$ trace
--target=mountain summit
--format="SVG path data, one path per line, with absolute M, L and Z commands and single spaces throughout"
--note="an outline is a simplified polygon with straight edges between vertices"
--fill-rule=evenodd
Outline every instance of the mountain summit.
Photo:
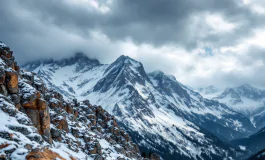
M 99 104 L 106 110 L 117 117 L 117 122 L 129 133 L 134 136 L 131 138 L 140 145 L 140 149 L 146 151 L 153 151 L 158 152 L 164 159 L 173 159 L 177 158 L 182 159 L 222 159 L 225 157 L 237 157 L 241 154 L 241 150 L 232 147 L 224 141 L 232 140 L 236 138 L 242 138 L 255 132 L 255 128 L 248 118 L 230 109 L 225 105 L 213 100 L 205 99 L 198 93 L 190 89 L 177 81 L 175 77 L 167 75 L 160 71 L 157 72 L 147 73 L 141 63 L 127 56 L 120 56 L 117 60 L 110 64 L 89 63 L 77 70 L 78 62 L 59 65 L 66 60 L 57 61 L 52 64 L 48 64 L 42 63 L 32 69 L 32 63 L 24 64 L 24 68 L 32 71 L 38 74 L 45 82 L 49 88 L 53 88 L 68 98 L 76 96 L 80 100 L 89 99 L 92 104 Z
M 135 160 L 160 160 L 160 156 L 152 152 L 142 158 L 138 145 L 133 142 L 131 137 L 122 127 L 118 125 L 115 117 L 98 105 L 91 105 L 88 100 L 78 101 L 77 99 L 65 98 L 58 91 L 64 91 L 57 88 L 47 88 L 41 78 L 34 73 L 21 69 L 14 60 L 13 53 L 7 46 L 1 44 L 0 53 L 0 115 L 1 119 L 0 128 L 0 159 L 15 160 L 41 160 L 39 159 L 52 160 L 56 159 L 65 160 L 103 160 L 107 159 L 114 160 L 118 159 Z M 64 68 L 60 71 L 61 75 L 68 76 L 67 72 L 69 68 L 74 72 L 79 71 L 80 76 L 85 72 L 101 65 L 95 60 L 91 60 L 82 54 L 77 54 L 73 57 L 57 61 L 52 60 L 35 62 L 27 66 L 39 74 L 48 73 L 49 77 L 46 77 L 45 81 L 51 80 L 52 75 L 44 70 L 48 65 L 52 71 Z M 62 93 L 72 92 L 73 95 L 74 90 L 67 90 Z

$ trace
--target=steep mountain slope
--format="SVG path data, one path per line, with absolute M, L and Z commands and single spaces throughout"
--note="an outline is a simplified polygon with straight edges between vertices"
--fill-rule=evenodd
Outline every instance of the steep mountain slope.
M 232 141 L 233 144 L 240 146 L 243 146 L 247 149 L 245 150 L 249 150 L 252 154 L 256 153 L 261 150 L 265 148 L 265 128 L 262 129 L 258 132 L 246 138 L 242 139 L 240 139 Z
M 263 128 L 265 125 L 265 90 L 258 89 L 251 86 L 247 84 L 232 88 L 227 88 L 222 92 L 218 91 L 213 93 L 205 94 L 208 97 L 212 99 L 217 100 L 222 103 L 226 104 L 229 108 L 240 113 L 241 113 L 250 119 L 253 124 L 259 129 Z M 208 86 L 206 89 L 201 89 L 202 93 L 206 93 Z
M 87 100 L 80 102 L 76 100 L 65 100 L 61 94 L 53 90 L 48 90 L 42 80 L 35 74 L 20 69 L 14 60 L 13 53 L 6 45 L 0 43 L 0 115 L 1 119 L 0 124 L 0 159 L 23 160 L 21 159 L 34 160 L 44 159 L 51 160 L 57 159 L 66 160 L 79 160 L 84 159 L 111 160 L 124 159 L 133 160 L 138 159 L 142 160 L 138 146 L 131 141 L 131 137 L 117 124 L 115 117 L 107 112 L 100 106 L 92 106 Z M 151 154 L 150 158 L 154 160 L 160 160 L 159 156 L 155 154 Z
M 247 116 L 251 116 L 261 109 L 265 109 L 265 91 L 257 89 L 249 85 L 245 84 L 238 87 L 232 88 L 228 88 L 220 95 L 215 98 L 217 100 L 228 105 L 229 106 L 234 110 L 238 111 Z
M 109 65 L 102 65 L 96 60 L 91 60 L 80 53 L 71 58 L 58 61 L 39 61 L 26 64 L 24 68 L 34 72 L 44 79 L 45 83 L 51 88 L 55 89 L 67 97 L 77 96 L 77 98 L 81 100 L 88 98 L 92 104 L 100 104 L 105 109 L 116 116 L 118 123 L 124 127 L 134 137 L 132 137 L 140 146 L 144 150 L 152 150 L 158 152 L 166 159 L 173 159 L 177 157 L 180 159 L 221 159 L 231 157 L 236 157 L 236 150 L 231 147 L 217 138 L 218 137 L 224 140 L 229 140 L 246 136 L 256 129 L 247 118 L 240 114 L 229 109 L 224 105 L 212 100 L 205 99 L 195 92 L 176 81 L 175 77 L 166 75 L 160 71 L 147 74 L 145 71 L 142 64 L 128 57 L 124 56 L 119 57 L 116 61 Z
M 247 160 L 264 160 L 265 158 L 265 149 L 262 150 L 248 158 Z

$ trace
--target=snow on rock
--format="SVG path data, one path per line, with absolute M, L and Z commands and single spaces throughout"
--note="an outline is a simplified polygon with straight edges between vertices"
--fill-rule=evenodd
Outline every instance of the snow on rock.
M 265 90 L 259 89 L 247 84 L 245 84 L 232 88 L 227 88 L 223 91 L 221 90 L 217 90 L 216 91 L 214 86 L 199 90 L 200 93 L 211 99 L 216 100 L 227 105 L 230 109 L 242 114 L 250 119 L 251 123 L 258 129 L 254 130 L 256 131 L 260 129 L 265 126 L 264 118 L 265 112 Z M 214 90 L 213 92 L 208 92 L 208 94 L 204 93 L 208 90 Z
M 0 159 L 10 159 L 14 160 L 43 158 L 44 159 L 64 159 L 68 160 L 79 159 L 104 159 L 115 160 L 119 158 L 129 160 L 143 159 L 140 154 L 140 150 L 126 131 L 117 124 L 115 117 L 110 114 L 100 106 L 94 105 L 93 107 L 88 100 L 80 101 L 76 99 L 64 98 L 63 95 L 54 90 L 47 89 L 42 79 L 34 73 L 22 70 L 17 66 L 13 56 L 11 52 L 1 52 L 0 67 L 0 115 L 1 119 L 0 124 Z M 152 157 L 158 157 L 154 160 L 160 160 L 159 156 L 153 152 Z M 91 61 L 92 66 L 97 64 L 97 61 Z M 83 72 L 90 69 L 81 67 Z M 77 61 L 80 63 L 86 65 L 85 61 Z M 78 71 L 80 66 L 75 66 Z M 70 89 L 66 91 L 75 91 Z M 79 57 L 84 55 L 78 54 Z M 17 76 L 10 75 L 11 73 Z M 71 59 L 74 61 L 77 59 Z M 15 86 L 16 90 L 13 89 Z
M 34 62 L 26 64 L 24 68 L 36 73 L 42 78 L 49 88 L 53 88 L 62 94 L 66 98 L 70 98 L 75 96 L 80 100 L 89 99 L 92 104 L 99 104 L 108 112 L 115 115 L 119 124 L 123 126 L 126 130 L 133 135 L 133 140 L 138 143 L 143 150 L 158 152 L 163 156 L 187 158 L 193 158 L 193 159 L 209 157 L 213 158 L 222 157 L 230 158 L 234 156 L 237 150 L 232 148 L 227 144 L 223 145 L 219 138 L 225 141 L 246 136 L 255 131 L 255 128 L 248 118 L 231 110 L 225 105 L 213 100 L 205 99 L 198 93 L 187 87 L 181 84 L 172 76 L 166 75 L 162 72 L 158 71 L 148 74 L 145 71 L 142 64 L 126 56 L 121 56 L 114 62 L 106 66 L 88 59 L 85 66 L 79 64 L 79 60 L 73 57 L 59 61 L 46 61 Z M 74 58 L 75 62 L 67 63 Z M 76 68 L 84 68 L 81 70 L 76 70 Z
M 0 41 L 0 48 L 9 47 L 7 45 Z

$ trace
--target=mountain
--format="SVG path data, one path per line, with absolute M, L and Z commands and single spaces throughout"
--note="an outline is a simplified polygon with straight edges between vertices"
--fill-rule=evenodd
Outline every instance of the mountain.
M 142 160 L 160 160 L 160 156 L 154 153 L 150 153 L 147 158 L 142 157 L 138 145 L 133 142 L 131 137 L 122 127 L 118 125 L 115 117 L 98 105 L 91 105 L 88 100 L 80 101 L 73 99 L 65 99 L 61 94 L 54 90 L 47 88 L 41 78 L 34 73 L 21 69 L 17 64 L 14 59 L 13 53 L 10 48 L 1 42 L 0 45 L 0 115 L 1 119 L 0 126 L 0 159 L 13 160 L 39 160 L 43 159 L 48 160 L 80 160 L 84 159 L 89 160 L 111 160 L 124 159 L 133 160 L 137 159 Z M 76 58 L 80 60 L 79 62 L 85 66 L 87 61 L 81 61 L 80 53 Z M 88 62 L 91 66 L 98 65 L 96 60 Z M 77 60 L 70 59 L 66 63 L 70 63 Z M 61 63 L 62 67 L 65 64 Z
M 244 115 L 250 119 L 253 124 L 254 125 L 259 129 L 263 128 L 265 125 L 265 90 L 258 89 L 247 84 L 245 84 L 237 87 L 231 88 L 227 88 L 223 91 L 222 92 L 218 91 L 213 94 L 208 94 L 211 96 L 207 96 L 210 98 L 214 100 L 216 100 L 227 105 L 230 109 L 240 113 Z M 205 88 L 207 89 L 201 89 L 202 93 L 205 93 L 209 87 Z M 211 87 L 214 88 L 216 87 Z
M 246 160 L 264 160 L 265 158 L 265 149 L 264 149 L 260 151 L 254 155 L 253 155 L 249 158 Z
M 222 92 L 219 91 L 221 90 L 216 87 L 212 85 L 211 85 L 209 86 L 208 86 L 204 88 L 200 88 L 196 91 L 198 92 L 205 98 L 211 99 L 214 98 Z
M 254 153 L 258 153 L 256 152 L 260 151 L 265 148 L 265 128 L 262 129 L 256 133 L 248 137 L 241 139 L 239 139 L 232 141 L 233 144 L 243 147 L 251 153 L 253 154 Z
M 232 147 L 225 142 L 232 139 L 245 137 L 256 131 L 256 129 L 247 117 L 230 109 L 225 105 L 213 100 L 205 99 L 198 93 L 178 82 L 174 76 L 168 75 L 160 71 L 150 73 L 146 73 L 142 64 L 126 56 L 121 56 L 114 63 L 102 65 L 96 60 L 89 59 L 83 54 L 76 54 L 75 56 L 59 60 L 46 60 L 31 62 L 24 65 L 23 68 L 36 73 L 42 78 L 48 87 L 56 90 L 67 98 L 76 96 L 80 100 L 89 99 L 92 104 L 99 104 L 110 113 L 116 116 L 118 123 L 131 135 L 133 140 L 139 145 L 141 150 L 146 151 L 153 151 L 158 153 L 165 159 L 220 159 L 232 157 L 237 158 L 241 153 L 241 151 Z

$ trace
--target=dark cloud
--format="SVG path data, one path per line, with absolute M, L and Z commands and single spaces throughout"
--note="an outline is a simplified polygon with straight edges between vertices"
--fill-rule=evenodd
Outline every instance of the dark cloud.
M 169 46 L 177 46 L 190 51 L 199 47 L 201 43 L 210 45 L 213 49 L 225 46 L 235 45 L 243 39 L 252 35 L 255 28 L 262 28 L 265 24 L 264 22 L 265 14 L 255 14 L 249 6 L 242 4 L 240 0 L 142 0 L 113 0 L 111 4 L 104 0 L 96 1 L 101 6 L 108 6 L 111 11 L 105 14 L 93 7 L 82 3 L 71 3 L 71 0 L 2 0 L 0 7 L 0 40 L 6 43 L 15 51 L 17 59 L 20 63 L 41 58 L 60 58 L 68 56 L 76 52 L 84 52 L 92 58 L 97 58 L 104 62 L 111 62 L 121 54 L 123 54 L 121 44 L 126 42 L 129 39 L 138 46 L 145 44 L 149 44 L 154 48 Z M 152 68 L 161 69 L 168 72 L 174 73 L 182 69 L 189 73 L 193 73 L 196 69 L 196 65 L 190 64 L 183 65 L 182 68 L 177 68 L 172 59 L 168 64 L 168 58 L 157 58 L 141 53 L 141 57 L 137 56 L 145 65 L 148 70 L 152 70 Z M 205 15 L 216 15 L 220 16 L 230 23 L 236 24 L 235 30 L 229 32 L 213 32 L 213 30 L 206 22 Z M 252 66 L 260 59 L 265 59 L 264 54 L 264 49 L 255 47 L 251 49 L 255 54 L 248 54 L 244 57 L 238 57 L 241 65 Z M 235 78 L 236 72 L 227 74 L 220 74 L 222 80 L 230 79 L 241 80 Z M 252 80 L 240 73 L 241 79 L 248 80 Z M 153 60 L 160 61 L 154 67 Z M 261 81 L 254 82 L 261 84 Z

